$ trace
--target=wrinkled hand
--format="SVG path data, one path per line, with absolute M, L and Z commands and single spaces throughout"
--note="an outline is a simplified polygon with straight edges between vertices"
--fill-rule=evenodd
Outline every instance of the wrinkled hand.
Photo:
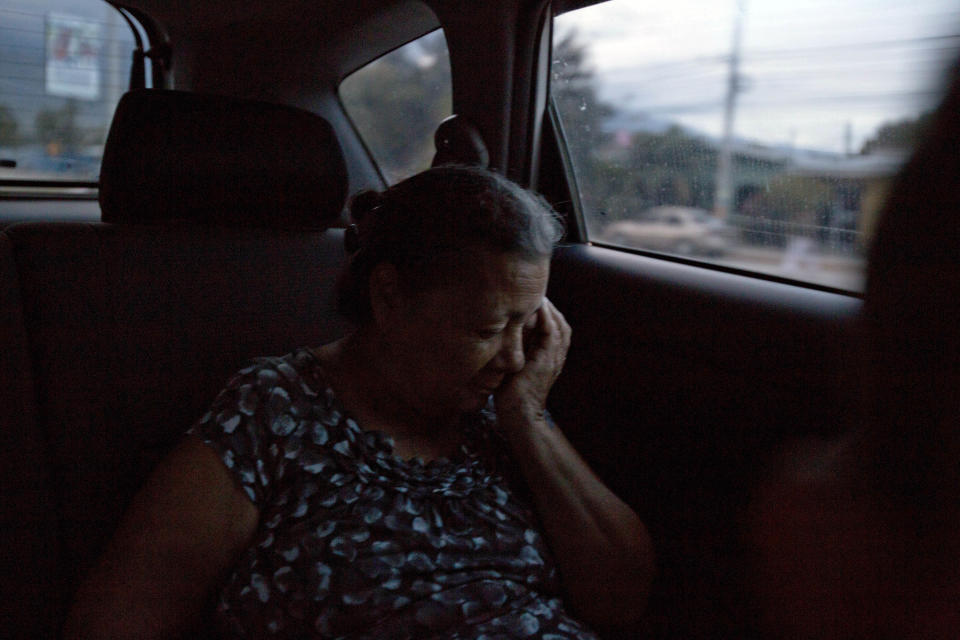
M 544 298 L 543 303 L 524 328 L 524 342 L 525 364 L 522 370 L 506 378 L 494 394 L 498 420 L 506 435 L 515 430 L 527 428 L 543 420 L 548 393 L 562 370 L 570 343 L 572 330 L 562 315 L 548 299 Z

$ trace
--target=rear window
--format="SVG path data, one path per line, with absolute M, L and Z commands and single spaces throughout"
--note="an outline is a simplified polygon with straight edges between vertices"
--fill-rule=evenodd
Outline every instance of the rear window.
M 880 5 L 872 0 L 798 0 L 788 3 L 758 0 L 707 2 L 692 0 L 652 3 L 613 0 L 557 16 L 554 31 L 551 92 L 566 142 L 590 241 L 614 246 L 668 254 L 850 291 L 863 288 L 864 256 L 891 181 L 911 151 L 941 95 L 944 70 L 960 54 L 960 8 L 954 0 L 918 0 Z
M 339 88 L 340 98 L 347 113 L 365 143 L 385 180 L 392 184 L 430 167 L 434 152 L 433 135 L 442 120 L 452 114 L 452 87 L 449 56 L 443 31 L 438 29 L 406 44 L 368 64 L 344 79 Z
M 0 189 L 8 191 L 12 181 L 28 181 L 40 183 L 74 181 L 96 184 L 105 140 L 116 105 L 128 86 L 134 39 L 130 28 L 115 8 L 99 0 L 5 0 L 0 10 Z

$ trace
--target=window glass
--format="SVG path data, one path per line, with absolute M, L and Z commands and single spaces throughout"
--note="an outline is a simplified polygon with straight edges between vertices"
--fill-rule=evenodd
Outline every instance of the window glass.
M 391 52 L 366 65 L 343 80 L 339 90 L 343 105 L 388 183 L 392 184 L 429 167 L 434 154 L 433 135 L 442 120 L 452 114 L 452 94 L 449 57 L 443 31 L 438 29 Z
M 886 192 L 941 95 L 944 70 L 960 53 L 960 8 L 954 0 L 919 0 L 897 3 L 868 0 L 722 0 L 716 3 L 691 0 L 651 3 L 611 0 L 556 17 L 550 89 L 566 141 L 591 241 L 687 256 L 731 266 L 854 291 L 862 289 L 864 258 Z
M 5 0 L 0 10 L 0 190 L 3 180 L 74 181 L 97 182 L 104 143 L 117 102 L 128 85 L 134 39 L 130 28 L 115 9 L 101 0 Z

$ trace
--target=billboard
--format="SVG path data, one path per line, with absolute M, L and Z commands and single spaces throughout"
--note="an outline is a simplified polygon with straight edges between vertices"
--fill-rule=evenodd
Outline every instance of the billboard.
M 93 100 L 98 99 L 100 91 L 100 70 L 99 53 L 102 41 L 100 37 L 100 23 L 69 15 L 49 12 L 46 16 L 45 77 L 45 90 L 48 95 Z

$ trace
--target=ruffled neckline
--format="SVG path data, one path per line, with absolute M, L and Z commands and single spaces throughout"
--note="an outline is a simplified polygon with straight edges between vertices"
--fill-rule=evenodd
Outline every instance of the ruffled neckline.
M 483 452 L 491 450 L 489 439 L 495 420 L 492 397 L 485 407 L 476 412 L 462 416 L 461 425 L 464 435 L 464 442 L 460 444 L 457 454 L 424 460 L 419 456 L 404 457 L 394 453 L 395 442 L 393 437 L 383 431 L 364 428 L 352 413 L 344 407 L 329 381 L 329 375 L 315 352 L 311 348 L 303 347 L 294 352 L 297 359 L 306 356 L 310 366 L 311 382 L 316 384 L 314 389 L 319 397 L 323 397 L 328 409 L 337 414 L 348 438 L 365 450 L 362 457 L 388 461 L 395 471 L 412 479 L 426 480 L 442 478 L 455 470 L 470 471 L 480 463 L 484 457 Z

